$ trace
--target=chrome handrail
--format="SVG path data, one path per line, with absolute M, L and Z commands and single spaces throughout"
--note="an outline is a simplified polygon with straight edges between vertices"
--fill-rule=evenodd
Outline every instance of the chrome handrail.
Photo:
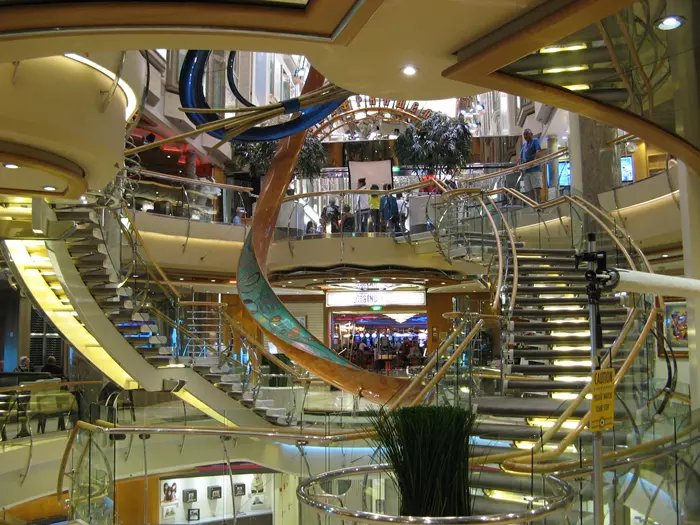
M 378 464 L 344 468 L 320 474 L 302 481 L 297 490 L 297 496 L 300 502 L 310 507 L 317 512 L 366 524 L 415 524 L 448 525 L 470 525 L 487 523 L 500 525 L 528 523 L 558 513 L 566 512 L 574 500 L 575 492 L 569 484 L 551 475 L 544 477 L 552 486 L 555 497 L 554 501 L 549 502 L 539 507 L 519 512 L 507 512 L 499 514 L 456 517 L 431 517 L 399 516 L 352 510 L 316 500 L 316 495 L 311 494 L 311 489 L 315 486 L 344 476 L 385 472 L 389 470 L 389 464 Z

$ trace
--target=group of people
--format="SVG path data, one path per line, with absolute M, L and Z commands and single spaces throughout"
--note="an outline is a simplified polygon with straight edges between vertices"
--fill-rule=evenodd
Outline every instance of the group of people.
M 362 339 L 346 346 L 343 351 L 348 354 L 351 362 L 363 368 L 380 370 L 385 368 L 386 361 L 389 360 L 392 368 L 399 368 L 407 366 L 420 366 L 423 362 L 423 354 L 417 338 L 411 339 L 405 338 L 399 343 L 394 343 L 393 338 L 386 334 L 381 334 L 374 346 L 369 345 Z M 392 359 L 386 359 L 386 356 L 391 356 Z
M 55 376 L 63 376 L 63 370 L 57 363 L 55 356 L 48 356 L 45 363 L 39 372 L 48 373 Z M 16 372 L 35 372 L 32 368 L 30 358 L 27 356 L 22 356 L 19 361 L 19 365 L 12 371 Z M 0 368 L 1 372 L 4 368 L 4 362 Z
M 353 205 L 344 204 L 341 211 L 335 198 L 331 197 L 321 213 L 321 231 L 325 232 L 329 224 L 331 233 L 345 232 L 343 233 L 390 232 L 401 234 L 404 230 L 408 204 L 401 193 L 391 194 L 392 184 L 383 184 L 381 196 L 378 184 L 373 184 L 368 188 L 366 178 L 360 178 L 357 184 L 357 190 L 377 191 L 377 193 L 361 193 L 353 195 Z

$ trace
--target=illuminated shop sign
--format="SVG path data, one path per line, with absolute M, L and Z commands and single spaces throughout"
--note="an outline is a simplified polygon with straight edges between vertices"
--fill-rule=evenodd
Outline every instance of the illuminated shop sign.
M 326 295 L 326 306 L 331 307 L 366 306 L 423 306 L 426 304 L 425 291 L 396 291 L 366 290 L 368 291 L 344 292 L 339 292 L 329 291 Z

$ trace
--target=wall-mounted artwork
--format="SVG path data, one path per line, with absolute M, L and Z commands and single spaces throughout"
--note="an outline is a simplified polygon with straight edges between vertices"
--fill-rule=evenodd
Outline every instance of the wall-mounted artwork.
M 262 474 L 256 473 L 253 478 L 251 485 L 251 494 L 263 494 L 264 490 L 264 484 Z
M 210 500 L 222 499 L 222 490 L 221 486 L 210 486 L 207 488 L 208 498 Z
M 688 337 L 687 310 L 686 302 L 665 302 L 665 308 L 666 308 L 664 321 L 667 344 L 671 345 L 677 357 L 687 357 Z
M 201 520 L 200 519 L 200 509 L 194 508 L 189 508 L 187 514 L 187 518 L 188 522 L 192 522 Z
M 192 503 L 197 502 L 197 490 L 193 489 L 189 489 L 191 490 L 183 490 L 182 498 L 185 503 Z
M 175 518 L 178 506 L 177 504 L 166 504 L 161 506 L 161 521 L 169 521 Z
M 671 303 L 666 303 L 666 313 L 665 317 L 666 335 L 669 341 L 673 347 L 687 347 L 688 343 L 687 308 L 686 302 L 673 302 Z
M 244 496 L 246 493 L 246 485 L 243 483 L 237 483 L 236 485 L 235 483 L 233 487 L 234 491 L 234 496 Z
M 170 502 L 177 501 L 177 483 L 173 482 L 174 483 L 170 483 L 164 482 L 162 488 L 162 493 L 161 497 L 163 502 Z

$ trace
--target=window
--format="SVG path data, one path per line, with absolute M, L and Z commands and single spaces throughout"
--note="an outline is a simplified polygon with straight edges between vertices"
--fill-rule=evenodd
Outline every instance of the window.
M 63 341 L 56 329 L 50 322 L 46 321 L 42 314 L 32 307 L 30 326 L 29 356 L 32 369 L 40 368 L 46 363 L 46 359 L 50 356 L 55 357 L 58 365 L 62 365 L 63 355 Z
M 634 171 L 633 156 L 622 156 L 620 160 L 621 166 L 621 181 L 628 183 L 634 182 Z

